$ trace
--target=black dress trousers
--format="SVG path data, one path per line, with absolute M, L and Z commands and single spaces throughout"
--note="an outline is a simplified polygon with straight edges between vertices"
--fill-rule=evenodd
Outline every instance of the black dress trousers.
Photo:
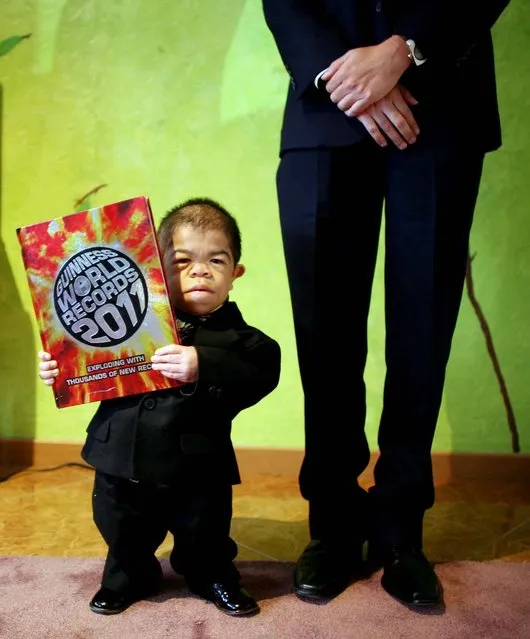
M 302 495 L 310 501 L 310 525 L 312 537 L 365 535 L 367 496 L 358 486 L 357 478 L 367 466 L 370 454 L 365 432 L 366 407 L 364 373 L 367 355 L 367 323 L 383 210 L 385 214 L 385 270 L 386 374 L 383 409 L 378 434 L 380 456 L 375 469 L 375 484 L 370 493 L 371 508 L 398 522 L 417 512 L 420 523 L 425 510 L 433 505 L 434 491 L 430 454 L 442 396 L 445 371 L 462 295 L 471 225 L 482 171 L 484 152 L 420 137 L 417 142 L 402 152 L 391 144 L 383 150 L 370 139 L 345 147 L 291 150 L 284 153 L 278 169 L 277 182 L 281 227 L 293 309 L 300 370 L 305 400 L 305 455 L 299 478 Z M 399 526 L 387 521 L 380 523 L 388 535 L 400 535 Z

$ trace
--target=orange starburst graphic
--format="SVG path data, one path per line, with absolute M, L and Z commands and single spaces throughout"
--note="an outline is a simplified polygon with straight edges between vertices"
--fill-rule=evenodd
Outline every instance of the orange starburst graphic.
M 63 407 L 178 386 L 177 383 L 150 369 L 150 357 L 159 346 L 179 342 L 148 198 L 139 197 L 68 215 L 17 229 L 35 313 L 40 331 L 43 348 L 58 362 L 59 374 L 53 385 L 57 407 Z

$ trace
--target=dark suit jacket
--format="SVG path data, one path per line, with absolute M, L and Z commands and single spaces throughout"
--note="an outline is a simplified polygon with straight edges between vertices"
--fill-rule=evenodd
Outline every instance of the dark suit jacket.
M 257 329 L 247 325 L 235 303 L 226 302 L 222 307 L 199 322 L 192 341 L 198 352 L 199 362 L 199 382 L 181 388 L 103 401 L 88 426 L 87 439 L 82 451 L 82 458 L 99 471 L 121 477 L 161 483 L 169 483 L 183 479 L 187 482 L 225 482 L 233 484 L 241 482 L 231 438 L 232 419 L 242 410 L 257 403 L 277 386 L 280 374 L 280 348 L 278 343 Z
M 264 15 L 291 79 L 282 128 L 281 151 L 299 148 L 329 147 L 353 144 L 369 135 L 355 118 L 346 117 L 331 101 L 325 89 L 317 90 L 313 83 L 315 76 L 349 49 L 378 43 L 394 34 L 414 39 L 419 49 L 429 59 L 423 66 L 408 68 L 401 81 L 421 103 L 413 109 L 424 138 L 430 137 L 435 141 L 463 143 L 484 151 L 493 150 L 502 144 L 497 100 L 491 28 L 508 3 L 508 0 L 263 0 Z

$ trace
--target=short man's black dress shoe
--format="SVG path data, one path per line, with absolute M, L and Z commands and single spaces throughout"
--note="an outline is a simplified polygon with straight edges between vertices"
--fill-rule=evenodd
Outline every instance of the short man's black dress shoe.
M 431 563 L 427 559 L 421 550 L 412 548 L 392 548 L 382 555 L 383 572 L 381 583 L 386 592 L 404 604 L 420 607 L 429 606 L 437 606 L 443 603 L 443 589 Z
M 341 552 L 340 548 L 331 543 L 315 539 L 309 543 L 296 563 L 294 571 L 294 592 L 299 598 L 312 602 L 318 602 L 332 599 L 345 590 L 356 576 L 362 576 L 361 545 L 346 551 Z
M 217 608 L 228 615 L 235 616 L 253 615 L 259 612 L 259 606 L 255 599 L 242 587 L 240 583 L 232 581 L 216 582 L 209 584 L 190 584 L 190 591 L 205 599 L 214 603 Z
M 104 614 L 106 615 L 117 614 L 122 612 L 134 603 L 143 598 L 140 596 L 133 596 L 132 594 L 118 591 L 113 591 L 103 586 L 93 597 L 89 604 L 90 610 L 98 614 Z

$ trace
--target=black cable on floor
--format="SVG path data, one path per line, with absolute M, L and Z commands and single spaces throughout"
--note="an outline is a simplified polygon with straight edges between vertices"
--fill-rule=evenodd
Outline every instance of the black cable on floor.
M 67 463 L 60 464 L 56 466 L 44 468 L 38 468 L 26 470 L 15 471 L 5 476 L 0 478 L 0 484 L 10 479 L 15 476 L 46 472 L 49 472 L 63 468 L 70 467 L 76 467 L 83 468 L 89 470 L 94 470 L 91 466 L 78 462 L 65 462 Z

